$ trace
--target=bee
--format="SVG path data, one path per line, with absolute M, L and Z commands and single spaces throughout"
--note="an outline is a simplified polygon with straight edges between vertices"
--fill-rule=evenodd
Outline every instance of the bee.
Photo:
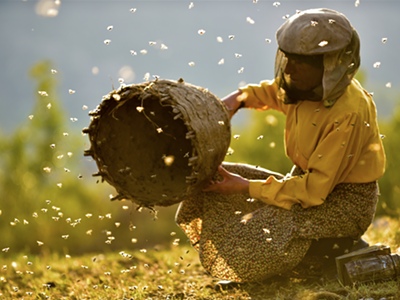
M 326 47 L 324 46 L 328 45 L 328 41 L 324 41 L 326 40 L 322 41 L 318 44 L 318 46 L 322 47 Z
M 248 22 L 250 24 L 255 24 L 255 22 L 252 18 L 248 17 L 246 18 L 246 22 Z

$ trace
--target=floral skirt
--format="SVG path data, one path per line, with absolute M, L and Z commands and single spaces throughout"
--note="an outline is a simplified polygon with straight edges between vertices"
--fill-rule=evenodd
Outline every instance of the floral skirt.
M 378 187 L 376 182 L 359 184 L 347 183 L 338 184 L 322 205 L 305 209 L 299 204 L 293 205 L 289 211 L 249 197 L 249 195 L 226 195 L 209 192 L 203 192 L 183 201 L 179 206 L 176 216 L 176 221 L 179 227 L 185 232 L 194 248 L 199 252 L 200 260 L 204 268 L 213 276 L 220 279 L 238 282 L 261 281 L 270 277 L 291 271 L 303 260 L 311 244 L 313 239 L 349 237 L 357 239 L 365 232 L 373 219 L 378 198 Z M 272 173 L 267 170 L 258 168 L 243 164 L 232 164 L 224 163 L 224 167 L 229 171 L 250 179 L 265 179 Z

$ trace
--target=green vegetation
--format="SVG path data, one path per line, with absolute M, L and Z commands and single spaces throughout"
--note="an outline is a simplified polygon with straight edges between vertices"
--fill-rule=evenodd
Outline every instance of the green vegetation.
M 116 192 L 107 184 L 95 183 L 99 180 L 90 175 L 96 171 L 94 162 L 83 156 L 83 150 L 88 147 L 87 137 L 82 135 L 81 130 L 72 127 L 73 122 L 66 117 L 56 92 L 57 76 L 51 73 L 51 62 L 45 61 L 33 66 L 29 74 L 36 84 L 33 113 L 11 136 L 0 136 L 0 249 L 10 248 L 10 252 L 21 251 L 28 253 L 38 253 L 45 251 L 73 254 L 95 251 L 109 251 L 125 248 L 129 245 L 138 249 L 151 245 L 172 243 L 174 238 L 184 238 L 180 231 L 173 238 L 169 234 L 178 229 L 173 220 L 176 206 L 159 210 L 163 218 L 158 219 L 148 211 L 138 212 L 132 202 L 109 202 L 109 195 Z M 44 244 L 40 247 L 38 241 Z

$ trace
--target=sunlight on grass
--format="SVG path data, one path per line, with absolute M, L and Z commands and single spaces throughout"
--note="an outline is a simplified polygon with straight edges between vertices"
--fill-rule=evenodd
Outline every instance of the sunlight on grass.
M 141 299 L 147 299 L 151 296 L 155 299 L 166 298 L 170 295 L 180 294 L 193 297 L 208 295 L 203 290 L 211 281 L 202 269 L 194 250 L 181 247 L 177 247 L 167 251 L 150 250 L 145 253 L 137 251 L 131 253 L 127 252 L 87 255 L 76 257 L 62 257 L 57 254 L 47 254 L 35 256 L 14 255 L 2 260 L 3 264 L 1 272 L 0 290 L 4 299 L 12 299 L 29 296 L 51 299 L 89 299 L 93 298 L 120 299 L 126 298 Z
M 0 286 L 0 299 L 291 299 L 306 300 L 329 299 L 399 299 L 399 289 L 397 281 L 393 281 L 350 287 L 345 287 L 336 282 L 327 283 L 319 282 L 311 283 L 303 280 L 293 279 L 288 279 L 284 281 L 259 284 L 249 284 L 238 290 L 218 292 L 213 289 L 217 279 L 210 277 L 201 266 L 197 252 L 189 246 L 177 246 L 167 250 L 153 249 L 145 251 L 138 250 L 131 252 L 127 250 L 116 253 L 101 253 L 74 257 L 52 253 L 44 253 L 37 255 L 16 254 L 3 251 L 1 255 Z M 364 237 L 371 244 L 380 243 L 391 246 L 392 252 L 399 251 L 400 240 L 399 227 L 399 220 L 386 217 L 377 219 L 370 227 Z
M 388 217 L 380 217 L 375 220 L 370 226 L 364 237 L 371 245 L 374 244 L 380 243 L 385 245 L 389 245 L 391 248 L 391 252 L 400 254 L 400 219 L 395 219 Z

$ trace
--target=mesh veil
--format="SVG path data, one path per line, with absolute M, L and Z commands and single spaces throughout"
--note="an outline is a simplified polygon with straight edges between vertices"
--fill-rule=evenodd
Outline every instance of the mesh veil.
M 279 87 L 278 94 L 278 98 L 287 104 L 294 104 L 301 100 L 322 101 L 326 107 L 332 106 L 335 102 L 343 93 L 357 71 L 360 64 L 360 40 L 357 32 L 350 24 L 345 16 L 335 11 L 327 9 L 315 9 L 302 12 L 293 16 L 286 21 L 277 32 L 277 39 L 279 48 L 276 54 L 275 65 L 275 80 Z M 284 73 L 287 62 L 285 55 L 280 49 L 286 52 L 302 55 L 308 55 L 323 54 L 324 73 L 323 74 L 322 85 L 311 91 L 299 93 L 294 96 L 290 89 L 290 79 L 288 75 Z

